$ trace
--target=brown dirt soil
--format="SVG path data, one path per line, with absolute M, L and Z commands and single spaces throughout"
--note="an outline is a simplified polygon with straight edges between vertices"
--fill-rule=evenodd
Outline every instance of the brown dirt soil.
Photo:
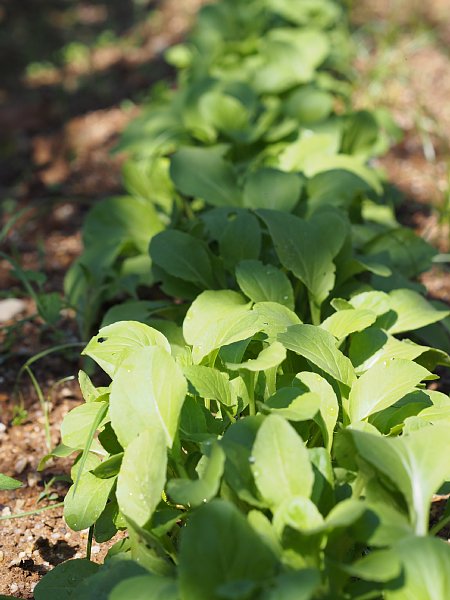
M 139 42 L 124 47 L 113 45 L 92 49 L 87 62 L 73 63 L 22 76 L 18 82 L 0 88 L 0 127 L 7 139 L 1 153 L 0 192 L 11 208 L 0 210 L 0 228 L 12 214 L 26 206 L 29 210 L 9 234 L 3 250 L 18 257 L 23 268 L 44 271 L 47 275 L 46 291 L 61 291 L 65 271 L 82 250 L 80 225 L 91 202 L 120 190 L 120 159 L 109 154 L 122 129 L 139 110 L 133 102 L 122 103 L 129 98 L 138 100 L 154 81 L 168 73 L 161 60 L 161 50 L 181 38 L 202 0 L 166 0 L 158 3 L 151 19 L 126 29 L 124 37 Z M 354 97 L 359 107 L 387 106 L 406 133 L 404 140 L 378 161 L 391 181 L 400 187 L 407 199 L 401 217 L 444 252 L 448 251 L 450 215 L 445 213 L 444 196 L 449 193 L 448 169 L 450 155 L 446 141 L 450 139 L 450 60 L 447 48 L 450 43 L 450 13 L 447 0 L 435 0 L 425 3 L 414 0 L 362 0 L 355 5 L 354 20 L 358 25 L 373 21 L 386 28 L 386 22 L 400 26 L 391 47 L 381 49 L 372 36 L 367 53 L 361 53 L 355 66 L 360 84 Z M 0 325 L 0 341 L 6 352 L 0 359 L 0 472 L 18 478 L 25 486 L 12 492 L 0 492 L 0 593 L 30 599 L 41 575 L 63 560 L 86 555 L 87 532 L 73 532 L 63 523 L 61 507 L 19 519 L 5 520 L 9 515 L 33 510 L 62 500 L 68 484 L 51 479 L 68 473 L 70 461 L 58 461 L 39 474 L 36 469 L 41 457 L 46 454 L 45 418 L 36 393 L 26 375 L 20 381 L 23 415 L 22 424 L 13 426 L 14 408 L 20 400 L 13 394 L 20 366 L 37 352 L 61 342 L 77 342 L 78 336 L 73 316 L 68 312 L 56 331 L 43 326 L 35 314 L 33 302 L 27 298 L 23 313 Z M 57 382 L 78 372 L 78 348 L 48 356 L 32 366 L 48 405 L 52 445 L 59 442 L 59 426 L 64 415 L 82 400 L 75 380 Z M 450 273 L 437 267 L 422 278 L 431 295 L 450 303 Z M 108 4 L 77 3 L 75 17 L 83 24 L 103 23 Z M 7 262 L 0 259 L 0 298 L 24 295 Z M 432 40 L 418 43 L 412 30 L 418 20 L 429 22 L 435 33 Z M 93 544 L 93 560 L 102 560 L 110 544 Z M 441 511 L 444 500 L 436 498 L 433 508 L 433 519 Z M 20 5 L 8 0 L 0 10 L 0 25 L 4 11 Z M 381 63 L 386 74 L 374 83 L 374 73 L 379 71 Z M 65 15 L 56 11 L 52 21 L 58 24 Z M 430 162 L 424 155 L 424 147 L 436 157 Z M 46 497 L 38 502 L 39 495 L 45 491 Z M 421 107 L 418 127 L 417 106 Z

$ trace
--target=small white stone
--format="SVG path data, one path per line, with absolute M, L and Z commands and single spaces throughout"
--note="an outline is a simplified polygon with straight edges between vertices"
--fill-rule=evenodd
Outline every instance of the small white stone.
M 11 320 L 26 309 L 26 302 L 22 300 L 15 298 L 8 298 L 6 299 L 0 300 L 0 322 L 5 322 Z

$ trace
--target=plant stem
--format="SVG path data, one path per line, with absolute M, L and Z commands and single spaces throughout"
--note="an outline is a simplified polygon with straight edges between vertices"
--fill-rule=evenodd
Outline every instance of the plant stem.
M 92 525 L 89 529 L 87 544 L 86 554 L 86 558 L 90 561 L 92 550 L 92 546 L 94 530 L 94 525 Z

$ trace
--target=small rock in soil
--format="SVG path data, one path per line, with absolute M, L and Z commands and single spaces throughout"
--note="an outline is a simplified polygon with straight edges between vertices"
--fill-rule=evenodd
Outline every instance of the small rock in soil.
M 26 308 L 26 302 L 22 300 L 15 298 L 10 298 L 6 299 L 0 300 L 0 322 L 3 323 L 8 321 L 12 319 L 22 312 L 24 312 Z

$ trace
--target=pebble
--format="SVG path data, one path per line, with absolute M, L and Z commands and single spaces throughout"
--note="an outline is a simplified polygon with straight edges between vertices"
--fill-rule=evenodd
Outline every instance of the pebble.
M 0 300 L 0 322 L 6 322 L 12 319 L 22 312 L 26 309 L 26 302 L 22 300 L 15 298 L 10 298 L 6 299 Z
M 0 434 L 5 433 L 7 428 L 5 424 L 1 422 L 0 423 Z
M 19 588 L 18 584 L 17 583 L 13 583 L 9 586 L 11 594 L 12 593 L 14 593 L 18 592 Z
M 0 551 L 0 562 L 3 562 L 4 558 L 4 552 L 2 551 Z

